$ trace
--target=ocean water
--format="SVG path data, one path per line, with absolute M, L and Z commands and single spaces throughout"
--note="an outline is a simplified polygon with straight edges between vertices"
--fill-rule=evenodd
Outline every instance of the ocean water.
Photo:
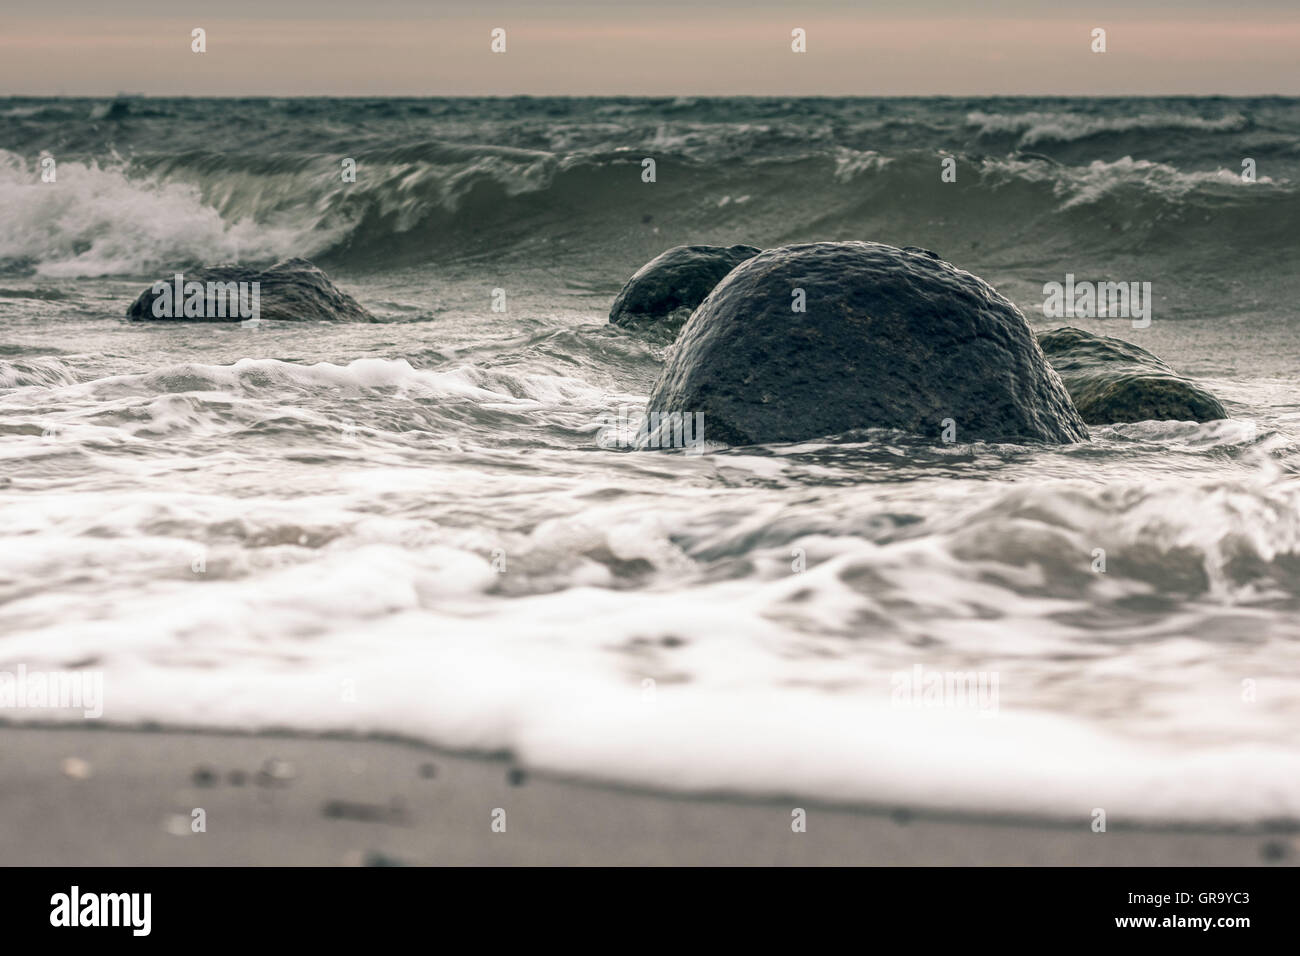
M 0 100 L 0 670 L 102 672 L 105 722 L 400 734 L 455 748 L 502 751 L 541 770 L 641 787 L 1057 818 L 1241 822 L 1300 817 L 1300 314 L 1300 102 L 1289 99 L 520 99 L 471 100 Z M 1143 345 L 1220 396 L 1230 420 L 1093 426 L 1091 443 L 1062 447 L 950 444 L 877 430 L 699 454 L 611 448 L 599 439 L 612 418 L 640 415 L 668 347 L 607 326 L 607 308 L 626 277 L 666 247 L 689 242 L 769 246 L 818 239 L 866 239 L 927 248 L 990 281 L 1044 329 L 1042 284 L 1066 278 L 1152 282 L 1152 324 L 1076 319 L 1068 323 Z M 269 263 L 292 254 L 310 258 L 381 319 L 380 323 L 129 324 L 123 310 L 153 280 L 198 265 Z M 933 691 L 952 675 L 971 675 L 983 694 Z M 8 720 L 79 719 L 76 713 L 15 709 Z M 956 159 L 957 182 L 940 181 L 942 159 Z M 42 156 L 56 161 L 57 181 L 41 182 Z M 342 182 L 342 159 L 356 160 L 357 182 Z M 656 182 L 641 181 L 644 157 L 656 159 Z

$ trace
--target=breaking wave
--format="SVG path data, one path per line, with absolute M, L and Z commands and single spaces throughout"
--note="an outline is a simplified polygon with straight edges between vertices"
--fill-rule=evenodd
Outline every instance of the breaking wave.
M 1025 234 L 1052 231 L 1057 246 L 1100 216 L 1128 223 L 1113 239 L 1119 249 L 1159 235 L 1166 255 L 1221 246 L 1225 239 L 1291 236 L 1300 221 L 1300 194 L 1289 180 L 1262 174 L 1251 184 L 1230 168 L 1183 171 L 1171 164 L 1123 157 L 1069 166 L 1045 158 L 957 156 L 958 183 L 943 184 L 938 175 L 945 154 L 911 150 L 893 155 L 841 147 L 802 158 L 702 165 L 670 152 L 657 155 L 657 184 L 641 184 L 641 157 L 619 153 L 571 154 L 430 142 L 357 154 L 357 182 L 342 182 L 339 161 L 313 154 L 234 157 L 203 151 L 107 164 L 64 162 L 57 167 L 57 187 L 40 182 L 38 162 L 0 152 L 0 268 L 50 276 L 142 275 L 179 266 L 269 262 L 295 255 L 367 270 L 427 262 L 536 254 L 596 256 L 623 243 L 658 251 L 669 244 L 738 238 L 764 245 L 837 235 L 934 244 L 938 249 L 1017 239 L 1017 233 L 986 235 L 990 210 Z M 1081 208 L 1089 219 L 1071 218 Z

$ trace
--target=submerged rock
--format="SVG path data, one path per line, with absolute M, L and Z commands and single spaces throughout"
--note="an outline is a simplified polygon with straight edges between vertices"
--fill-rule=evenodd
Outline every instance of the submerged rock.
M 175 276 L 169 276 L 144 291 L 126 311 L 127 317 L 134 320 L 163 321 L 239 321 L 252 318 L 267 320 L 323 320 L 357 322 L 375 322 L 374 317 L 353 298 L 336 287 L 324 272 L 305 259 L 291 258 L 264 270 L 235 266 L 212 267 L 183 273 L 179 297 Z
M 642 266 L 626 283 L 612 305 L 609 317 L 610 323 L 631 328 L 650 328 L 668 334 L 675 334 L 689 317 L 691 313 L 709 294 L 721 279 L 739 264 L 762 251 L 746 244 L 727 247 L 704 245 L 676 246 Z
M 195 768 L 192 774 L 191 779 L 195 786 L 202 787 L 210 787 L 219 782 L 219 774 L 209 766 L 202 765 Z
M 982 280 L 924 250 L 864 242 L 823 242 L 772 249 L 750 258 L 725 277 L 691 316 L 652 392 L 646 411 L 664 421 L 702 415 L 703 440 L 740 444 L 800 440 L 864 427 L 891 427 L 962 442 L 976 439 L 1065 443 L 1087 439 L 1087 431 L 1059 378 L 1047 363 L 1026 320 L 1015 306 Z
M 1039 345 L 1062 380 L 1083 420 L 1089 424 L 1099 424 L 1156 420 L 1170 420 L 1204 422 L 1228 417 L 1225 409 L 1215 397 L 1195 383 L 1181 376 L 1153 354 L 1126 341 L 1067 327 L 1037 333 Z

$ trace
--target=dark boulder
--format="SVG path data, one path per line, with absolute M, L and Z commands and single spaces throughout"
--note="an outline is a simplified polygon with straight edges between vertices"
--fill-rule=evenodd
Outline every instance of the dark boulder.
M 1153 354 L 1126 341 L 1066 327 L 1037 333 L 1039 343 L 1050 363 L 1060 376 L 1082 418 L 1089 424 L 1119 423 L 1152 420 L 1170 420 L 1204 422 L 1228 417 L 1224 408 L 1215 397 L 1195 383 L 1181 376 Z
M 690 245 L 669 249 L 640 268 L 626 283 L 611 307 L 609 322 L 620 326 L 645 330 L 650 329 L 668 336 L 675 335 L 694 309 L 733 268 L 760 252 L 757 248 L 745 245 L 726 246 Z
M 324 272 L 305 259 L 291 258 L 264 270 L 235 266 L 210 267 L 183 273 L 182 298 L 177 302 L 175 276 L 167 276 L 143 292 L 127 309 L 126 316 L 134 320 L 163 321 L 239 321 L 249 317 L 250 308 L 238 309 L 240 304 L 251 308 L 253 301 L 253 282 L 257 283 L 257 318 L 264 320 L 323 320 L 370 323 L 375 318 L 353 298 L 337 288 Z M 205 289 L 202 300 L 194 299 L 189 283 L 201 283 Z M 243 299 L 239 299 L 238 286 L 245 282 Z
M 801 440 L 866 427 L 892 427 L 938 438 L 949 426 L 955 441 L 986 440 L 1072 442 L 1087 439 L 1087 430 L 1055 372 L 1049 367 L 1023 314 L 985 282 L 924 250 L 864 242 L 823 242 L 772 249 L 747 260 L 725 277 L 691 316 L 652 392 L 646 411 L 665 421 L 702 415 L 703 440 L 739 444 Z M 796 311 L 801 289 L 806 311 Z

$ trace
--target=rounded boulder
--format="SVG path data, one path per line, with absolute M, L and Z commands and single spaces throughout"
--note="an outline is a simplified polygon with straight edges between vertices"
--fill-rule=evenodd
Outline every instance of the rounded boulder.
M 668 422 L 684 416 L 702 424 L 703 441 L 737 444 L 796 441 L 863 428 L 886 427 L 949 440 L 1067 443 L 1088 439 L 1087 429 L 1058 376 L 1048 364 L 1023 314 L 986 282 L 921 249 L 868 242 L 819 242 L 771 249 L 748 259 L 723 278 L 688 320 L 647 404 L 648 419 Z
M 687 245 L 669 249 L 640 268 L 626 283 L 610 309 L 609 322 L 627 328 L 652 329 L 671 336 L 678 331 L 694 309 L 705 299 L 721 279 L 739 264 L 762 251 L 746 244 L 727 247 L 704 245 Z

